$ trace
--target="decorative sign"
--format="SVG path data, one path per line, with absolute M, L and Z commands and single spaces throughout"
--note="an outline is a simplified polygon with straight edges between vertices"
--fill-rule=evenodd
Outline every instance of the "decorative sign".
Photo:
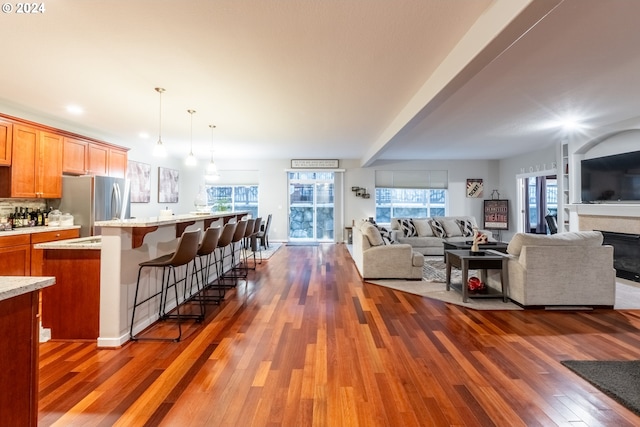
M 503 200 L 493 199 L 484 201 L 484 229 L 508 230 L 509 226 L 508 217 L 509 219 L 508 200 Z
M 483 197 L 483 179 L 467 179 L 466 192 L 466 197 L 473 198 L 479 198 Z
M 326 168 L 338 168 L 339 162 L 337 159 L 291 159 L 291 168 L 303 168 L 307 169 Z

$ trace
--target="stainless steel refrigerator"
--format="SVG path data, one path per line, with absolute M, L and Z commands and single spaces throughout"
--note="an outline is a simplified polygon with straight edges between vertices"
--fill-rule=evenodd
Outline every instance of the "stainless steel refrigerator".
M 129 187 L 128 182 L 123 178 L 119 178 L 99 176 L 64 176 L 62 184 L 62 196 L 58 209 L 63 213 L 69 213 L 73 215 L 75 225 L 81 225 L 80 236 L 85 237 L 100 234 L 100 228 L 93 225 L 97 221 L 130 218 L 130 210 Z

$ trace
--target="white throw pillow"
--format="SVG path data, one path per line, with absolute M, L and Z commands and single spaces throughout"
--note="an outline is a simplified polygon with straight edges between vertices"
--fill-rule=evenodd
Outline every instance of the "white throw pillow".
M 441 219 L 440 222 L 441 222 L 446 233 L 446 237 L 451 237 L 462 236 L 462 233 L 460 228 L 457 223 L 454 219 Z
M 432 237 L 434 236 L 433 231 L 430 226 L 428 221 L 425 217 L 425 219 L 413 219 L 413 223 L 415 227 L 419 237 Z

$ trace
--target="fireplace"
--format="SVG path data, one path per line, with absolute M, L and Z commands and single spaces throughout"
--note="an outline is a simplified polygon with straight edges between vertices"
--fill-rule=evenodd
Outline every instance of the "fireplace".
M 601 231 L 604 237 L 603 244 L 614 246 L 614 266 L 617 276 L 626 279 L 640 282 L 640 235 L 605 231 Z

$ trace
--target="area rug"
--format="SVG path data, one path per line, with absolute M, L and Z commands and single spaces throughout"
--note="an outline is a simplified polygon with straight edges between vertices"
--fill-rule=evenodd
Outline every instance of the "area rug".
M 624 361 L 588 361 L 568 360 L 561 363 L 589 382 L 601 391 L 638 415 L 640 415 L 640 360 Z
M 446 266 L 443 256 L 424 256 L 423 277 L 426 281 L 446 283 Z M 457 283 L 461 282 L 461 271 L 456 268 L 452 268 L 452 282 Z M 469 270 L 468 277 L 476 276 L 476 270 Z
M 276 252 L 276 251 L 282 247 L 282 243 L 270 243 L 269 247 L 256 252 L 256 256 L 259 260 L 261 255 L 262 256 L 262 260 L 267 260 L 273 256 Z M 251 251 L 249 251 L 248 254 L 249 257 L 252 257 L 253 255 Z
M 516 304 L 509 301 L 505 303 L 502 298 L 469 298 L 467 303 L 462 302 L 462 294 L 458 291 L 454 289 L 447 291 L 445 283 L 422 280 L 422 281 L 417 280 L 413 281 L 409 280 L 367 280 L 367 282 L 405 292 L 473 309 L 478 310 L 522 310 L 522 308 Z

